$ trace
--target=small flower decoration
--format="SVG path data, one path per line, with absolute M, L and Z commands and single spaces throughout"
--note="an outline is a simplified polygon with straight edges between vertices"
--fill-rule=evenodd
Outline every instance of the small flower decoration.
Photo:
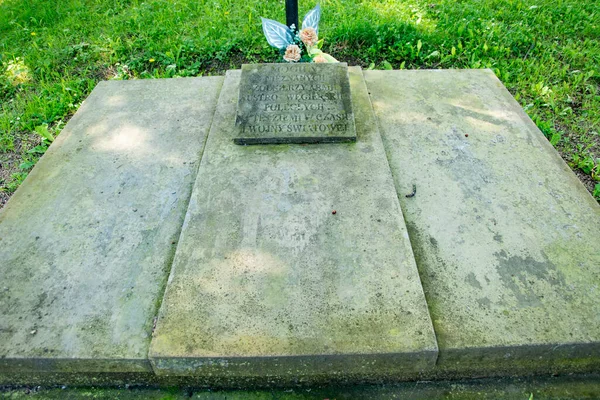
M 301 57 L 301 50 L 298 45 L 293 44 L 291 44 L 287 46 L 283 59 L 288 62 L 296 62 L 300 61 Z
M 270 19 L 262 18 L 262 23 L 263 31 L 267 40 L 270 45 L 279 49 L 283 56 L 283 59 L 288 62 L 297 62 L 301 61 L 325 63 L 338 61 L 330 55 L 322 52 L 321 48 L 323 44 L 323 40 L 318 40 L 318 26 L 320 19 L 320 6 L 318 5 L 307 13 L 302 22 L 302 28 L 298 33 L 294 25 L 288 27 L 276 21 Z
M 311 47 L 316 45 L 318 41 L 318 37 L 317 33 L 315 29 L 311 27 L 309 27 L 302 29 L 299 33 L 300 39 L 307 47 Z

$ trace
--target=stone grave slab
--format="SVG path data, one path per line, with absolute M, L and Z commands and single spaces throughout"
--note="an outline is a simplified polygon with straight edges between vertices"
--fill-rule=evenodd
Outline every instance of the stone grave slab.
M 343 142 L 352 142 L 356 140 L 356 133 L 348 75 L 347 63 L 318 64 L 308 63 L 297 64 L 255 64 L 242 66 L 236 120 L 238 135 L 233 139 L 236 144 L 324 143 Z
M 540 372 L 577 371 L 598 368 L 600 353 L 600 207 L 501 83 L 490 70 L 463 70 L 421 71 L 366 71 L 365 76 L 398 191 L 439 345 L 438 372 L 447 375 L 457 374 L 475 376 Z M 417 187 L 415 197 L 405 197 L 413 191 L 413 184 Z
M 153 324 L 161 300 L 202 152 L 223 77 L 183 79 L 100 82 L 0 213 L 0 374 L 4 379 L 11 374 L 56 373 L 125 373 L 152 372 L 147 356 Z
M 410 378 L 434 366 L 437 354 L 437 346 L 410 244 L 385 154 L 360 69 L 350 68 L 350 80 L 358 134 L 356 143 L 300 145 L 238 146 L 231 141 L 237 134 L 235 118 L 241 71 L 228 71 L 194 189 L 149 353 L 155 372 L 160 376 L 191 376 L 226 385 L 235 380 L 269 382 L 316 380 L 331 381 L 387 376 Z

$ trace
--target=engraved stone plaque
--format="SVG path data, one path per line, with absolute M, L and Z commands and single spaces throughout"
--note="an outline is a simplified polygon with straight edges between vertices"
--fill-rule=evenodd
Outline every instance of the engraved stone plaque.
M 233 140 L 237 144 L 327 143 L 356 141 L 356 132 L 351 100 L 347 63 L 320 64 L 308 63 L 296 64 L 246 64 L 242 66 L 242 71 L 236 119 L 237 137 Z

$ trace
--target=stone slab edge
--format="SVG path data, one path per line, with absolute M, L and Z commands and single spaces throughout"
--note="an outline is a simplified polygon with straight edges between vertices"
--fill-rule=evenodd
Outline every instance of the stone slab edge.
M 234 138 L 233 140 L 235 144 L 242 145 L 258 145 L 262 144 L 266 145 L 273 144 L 309 144 L 332 143 L 349 143 L 356 142 L 356 137 L 328 136 L 330 137 L 309 137 L 295 138 L 291 137 L 273 138 L 257 139 L 259 138 Z

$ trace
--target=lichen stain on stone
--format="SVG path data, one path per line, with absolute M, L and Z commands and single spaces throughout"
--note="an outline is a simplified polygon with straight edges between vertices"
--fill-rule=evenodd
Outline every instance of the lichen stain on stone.
M 479 304 L 481 308 L 489 309 L 491 305 L 492 304 L 490 299 L 488 298 L 479 298 L 481 299 L 477 299 L 477 303 Z
M 510 257 L 506 251 L 502 250 L 494 254 L 498 262 L 497 271 L 504 285 L 511 290 L 519 302 L 519 305 L 525 307 L 538 306 L 542 305 L 541 301 L 534 289 L 536 285 L 539 281 L 546 281 L 550 286 L 565 287 L 565 282 L 564 275 L 557 268 L 544 254 L 544 261 L 538 261 L 530 256 L 524 257 L 513 255 Z
M 458 127 L 451 127 L 450 131 L 439 138 L 442 143 L 442 147 L 448 149 L 450 154 L 445 157 L 440 157 L 436 159 L 436 163 L 449 173 L 454 181 L 458 183 L 458 187 L 463 191 L 466 198 L 483 199 L 482 188 L 493 182 L 493 177 L 487 172 L 492 170 L 484 161 L 476 157 L 469 147 L 470 145 L 464 142 L 464 133 Z
M 48 297 L 48 295 L 46 292 L 42 292 L 37 296 L 37 300 L 35 304 L 32 308 L 32 311 L 37 314 L 39 319 L 43 318 L 42 317 L 41 310 L 47 303 L 46 301 Z
M 481 284 L 480 284 L 475 275 L 472 271 L 471 273 L 469 273 L 465 279 L 466 282 L 473 287 L 481 290 L 482 288 Z
M 438 244 L 437 240 L 433 237 L 430 236 L 429 239 L 429 241 L 433 247 L 436 251 L 437 253 L 438 248 Z

